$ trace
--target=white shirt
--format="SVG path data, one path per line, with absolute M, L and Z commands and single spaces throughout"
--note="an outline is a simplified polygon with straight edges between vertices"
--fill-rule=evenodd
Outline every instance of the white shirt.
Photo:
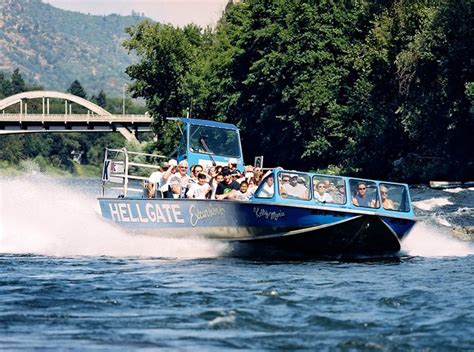
M 271 186 L 267 183 L 265 183 L 258 195 L 258 197 L 263 198 L 269 198 L 273 197 L 274 191 L 274 185 Z
M 321 195 L 317 192 L 315 192 L 314 197 L 320 202 L 333 202 L 333 200 L 332 196 L 328 193 L 326 192 L 322 195 Z
M 160 183 L 162 179 L 163 173 L 159 171 L 154 171 L 150 176 L 148 180 L 150 182 L 154 182 L 152 183 L 158 184 Z
M 211 188 L 211 186 L 207 183 L 203 183 L 205 184 L 201 185 L 198 183 L 193 183 L 190 187 L 187 193 L 187 198 L 202 199 L 206 199 L 206 195 Z

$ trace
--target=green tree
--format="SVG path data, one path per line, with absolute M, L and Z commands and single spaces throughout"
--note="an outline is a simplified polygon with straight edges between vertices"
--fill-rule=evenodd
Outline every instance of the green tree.
M 81 84 L 78 80 L 74 80 L 71 84 L 69 88 L 67 90 L 68 93 L 78 96 L 82 98 L 87 99 L 87 95 L 84 89 Z
M 11 93 L 12 95 L 26 91 L 25 90 L 26 84 L 18 68 L 16 68 L 13 73 L 11 77 Z
M 154 118 L 156 131 L 161 135 L 159 148 L 169 151 L 174 148 L 173 133 L 163 136 L 162 128 L 168 116 L 181 116 L 186 112 L 188 98 L 185 89 L 185 79 L 190 69 L 200 43 L 200 29 L 194 25 L 190 25 L 183 28 L 175 28 L 169 25 L 155 24 L 145 20 L 134 27 L 127 29 L 131 38 L 124 43 L 125 47 L 130 51 L 134 51 L 142 59 L 139 63 L 129 66 L 126 71 L 134 81 L 129 88 L 133 97 L 142 97 L 146 100 L 147 108 Z
M 97 105 L 98 105 L 103 108 L 105 108 L 107 103 L 107 97 L 104 91 L 102 90 L 98 93 L 97 100 L 96 99 Z
M 3 98 L 11 95 L 11 81 L 6 76 L 3 72 L 0 72 L 0 98 Z

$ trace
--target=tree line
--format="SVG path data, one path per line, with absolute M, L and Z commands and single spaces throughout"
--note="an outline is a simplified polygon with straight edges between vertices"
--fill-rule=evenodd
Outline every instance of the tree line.
M 308 170 L 321 170 L 373 178 L 392 179 L 417 182 L 435 179 L 466 180 L 474 176 L 474 158 L 469 140 L 474 130 L 473 107 L 474 96 L 472 22 L 472 2 L 461 0 L 428 2 L 424 1 L 374 1 L 364 0 L 353 2 L 286 0 L 248 0 L 229 4 L 216 27 L 203 29 L 193 25 L 181 27 L 143 21 L 128 29 L 129 38 L 124 44 L 127 49 L 138 56 L 140 61 L 127 67 L 127 73 L 132 79 L 131 91 L 133 96 L 145 99 L 148 111 L 154 116 L 159 141 L 156 147 L 162 153 L 170 152 L 176 145 L 176 130 L 164 127 L 167 116 L 181 116 L 189 112 L 194 117 L 230 122 L 240 127 L 246 161 L 250 163 L 255 155 L 264 155 L 266 165 Z

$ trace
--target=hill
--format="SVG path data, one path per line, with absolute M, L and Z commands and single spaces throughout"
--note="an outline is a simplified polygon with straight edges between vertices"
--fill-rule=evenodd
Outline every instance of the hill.
M 121 43 L 127 36 L 124 29 L 142 20 L 142 16 L 121 16 L 117 15 L 97 16 L 58 9 L 39 0 L 5 0 L 0 3 L 0 70 L 11 71 L 17 68 L 33 83 L 41 85 L 48 89 L 65 91 L 75 79 L 79 80 L 88 92 L 97 93 L 102 89 L 113 96 L 121 94 L 123 84 L 129 80 L 124 71 L 126 67 L 135 61 L 134 57 L 127 54 Z

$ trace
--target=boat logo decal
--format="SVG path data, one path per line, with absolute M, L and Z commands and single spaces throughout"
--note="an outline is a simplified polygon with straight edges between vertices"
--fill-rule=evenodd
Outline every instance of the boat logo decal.
M 282 217 L 286 216 L 285 212 L 281 211 L 269 211 L 265 209 L 256 207 L 255 208 L 254 206 L 253 211 L 256 217 L 259 218 L 263 217 L 266 219 L 277 221 Z
M 189 207 L 189 210 L 190 222 L 193 227 L 196 226 L 199 221 L 209 218 L 226 215 L 225 214 L 225 210 L 223 207 L 219 206 L 214 206 L 210 205 L 204 208 L 199 208 L 194 204 Z

